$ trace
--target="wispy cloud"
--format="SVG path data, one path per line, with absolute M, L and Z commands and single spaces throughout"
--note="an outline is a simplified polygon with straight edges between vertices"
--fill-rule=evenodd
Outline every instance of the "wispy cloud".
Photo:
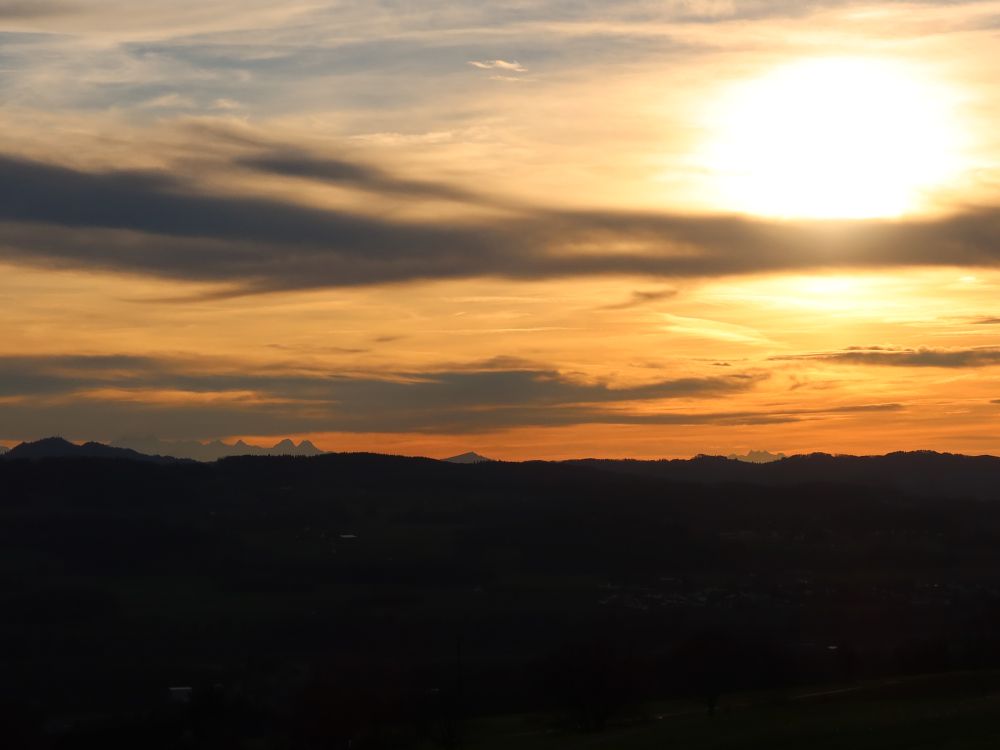
M 147 101 L 142 103 L 142 107 L 154 109 L 193 109 L 196 105 L 193 99 L 182 95 L 176 92 L 172 92 L 155 97 Z
M 512 358 L 499 358 L 482 363 L 424 371 L 392 372 L 369 376 L 324 372 L 283 371 L 277 367 L 250 373 L 242 363 L 209 360 L 118 356 L 0 357 L 0 417 L 5 439 L 36 432 L 40 424 L 50 424 L 72 435 L 87 431 L 86 418 L 117 434 L 133 430 L 142 423 L 164 425 L 157 431 L 173 436 L 226 435 L 246 430 L 249 424 L 274 432 L 343 431 L 473 432 L 515 426 L 543 426 L 594 423 L 618 424 L 701 423 L 714 418 L 706 415 L 676 414 L 651 406 L 676 399 L 721 398 L 749 391 L 765 379 L 762 374 L 738 373 L 723 376 L 669 378 L 640 385 L 620 386 L 602 382 L 586 382 Z M 727 413 L 719 419 L 759 419 L 768 415 Z M 96 419 L 98 408 L 106 408 L 105 417 Z
M 600 308 L 606 310 L 616 310 L 627 309 L 658 301 L 669 299 L 676 296 L 676 290 L 669 289 L 661 290 L 644 291 L 638 290 L 633 291 L 630 298 L 622 302 L 606 305 Z
M 865 365 L 875 365 L 909 367 L 972 368 L 1000 365 L 1000 347 L 980 347 L 961 349 L 921 348 L 898 348 L 874 346 L 872 347 L 852 347 L 841 351 L 779 357 L 772 358 L 778 360 L 806 360 Z
M 0 0 L 0 19 L 10 20 L 21 19 L 33 19 L 66 14 L 80 8 L 69 2 L 62 2 L 58 0 Z
M 121 356 L 0 357 L 0 439 L 14 439 L 53 433 L 110 439 L 123 434 L 152 432 L 167 438 L 213 437 L 237 434 L 298 434 L 312 432 L 393 432 L 471 434 L 518 427 L 561 427 L 577 425 L 766 425 L 841 418 L 851 415 L 903 411 L 900 403 L 850 403 L 811 408 L 784 405 L 753 409 L 717 407 L 759 386 L 766 378 L 763 374 L 737 373 L 728 376 L 673 378 L 630 387 L 574 380 L 555 370 L 532 368 L 499 369 L 501 360 L 455 369 L 386 373 L 379 377 L 321 372 L 282 372 L 279 368 L 248 374 L 245 364 L 215 360 L 129 357 Z M 691 409 L 691 399 L 709 399 L 716 409 Z M 675 410 L 672 401 L 685 405 Z
M 522 73 L 527 72 L 527 68 L 516 61 L 507 61 L 500 59 L 495 60 L 469 61 L 469 65 L 480 69 L 504 71 L 514 73 Z
M 237 165 L 261 172 L 293 177 L 299 177 L 339 185 L 344 185 L 384 195 L 443 200 L 482 204 L 492 202 L 487 197 L 462 188 L 433 181 L 408 180 L 396 177 L 375 166 L 354 161 L 313 155 L 302 151 L 285 150 L 259 153 L 237 159 Z

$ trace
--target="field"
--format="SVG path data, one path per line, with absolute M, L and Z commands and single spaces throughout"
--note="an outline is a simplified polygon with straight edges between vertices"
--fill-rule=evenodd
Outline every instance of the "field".
M 690 750 L 731 750 L 750 748 L 830 750 L 844 748 L 855 750 L 975 750 L 1000 747 L 1000 674 L 992 672 L 916 676 L 818 688 L 779 694 L 746 693 L 725 698 L 715 716 L 708 716 L 703 707 L 684 702 L 652 703 L 641 714 L 611 725 L 602 733 L 583 734 L 559 722 L 558 717 L 541 715 L 512 716 L 469 722 L 463 746 L 469 750 L 497 750 L 516 747 L 522 750 L 585 748 L 596 750 L 648 750 L 670 748 Z

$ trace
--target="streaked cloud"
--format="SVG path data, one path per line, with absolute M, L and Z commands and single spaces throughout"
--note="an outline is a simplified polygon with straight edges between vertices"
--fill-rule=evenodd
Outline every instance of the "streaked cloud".
M 924 347 L 909 349 L 876 346 L 874 347 L 853 347 L 842 351 L 782 357 L 777 359 L 794 359 L 853 364 L 910 367 L 972 368 L 1000 365 L 1000 348 L 991 346 L 962 349 L 940 349 Z
M 552 370 L 528 369 L 529 364 L 507 358 L 468 364 L 460 369 L 386 373 L 377 378 L 331 372 L 260 371 L 250 374 L 238 363 L 191 359 L 179 360 L 125 356 L 0 357 L 0 419 L 9 438 L 28 428 L 34 412 L 50 421 L 65 420 L 63 431 L 77 434 L 86 428 L 79 420 L 106 407 L 100 430 L 128 433 L 142 420 L 159 434 L 175 436 L 187 418 L 194 420 L 185 435 L 201 435 L 208 413 L 215 412 L 214 436 L 244 431 L 249 422 L 281 432 L 336 431 L 442 431 L 477 432 L 509 426 L 595 423 L 684 423 L 714 419 L 732 420 L 761 419 L 764 415 L 735 412 L 713 416 L 670 413 L 640 408 L 640 404 L 698 397 L 722 398 L 752 389 L 765 376 L 744 372 L 726 376 L 673 378 L 632 386 L 582 382 Z M 35 397 L 30 405 L 15 397 Z M 201 407 L 209 410 L 192 418 Z
M 426 221 L 396 220 L 351 209 L 320 209 L 289 200 L 219 193 L 173 173 L 150 171 L 87 171 L 7 156 L 0 158 L 0 190 L 9 197 L 0 206 L 0 255 L 16 262 L 114 270 L 227 285 L 240 293 L 287 289 L 486 276 L 528 279 L 623 274 L 676 278 L 827 269 L 946 265 L 996 267 L 1000 261 L 1000 209 L 982 209 L 944 218 L 849 222 L 787 222 L 725 216 L 529 209 L 496 219 L 454 218 Z M 251 167 L 340 182 L 385 193 L 472 199 L 470 193 L 422 181 L 398 180 L 382 172 L 340 160 L 313 161 L 270 155 L 243 161 Z
M 629 299 L 624 301 L 603 306 L 601 309 L 610 310 L 619 310 L 628 309 L 650 303 L 669 299 L 677 294 L 676 290 L 668 289 L 664 290 L 653 290 L 649 291 L 637 290 L 633 291 Z
M 238 159 L 237 165 L 261 172 L 313 180 L 360 189 L 378 194 L 416 198 L 444 200 L 468 203 L 490 203 L 492 199 L 469 190 L 432 181 L 409 180 L 396 177 L 375 166 L 343 159 L 319 157 L 302 152 L 287 151 L 256 154 Z
M 23 19 L 35 19 L 64 14 L 80 7 L 69 2 L 62 2 L 58 0 L 1 0 L 0 5 L 0 20 Z
M 520 73 L 527 72 L 527 68 L 516 61 L 508 61 L 497 59 L 496 60 L 474 61 L 469 61 L 469 65 L 473 66 L 480 69 L 505 71 L 511 73 Z
M 256 428 L 267 433 L 390 432 L 475 434 L 514 427 L 560 427 L 591 424 L 626 425 L 767 425 L 903 410 L 900 403 L 847 404 L 808 409 L 785 407 L 766 410 L 696 410 L 667 408 L 669 401 L 709 397 L 715 404 L 749 391 L 762 382 L 761 374 L 663 380 L 642 385 L 622 387 L 572 380 L 553 370 L 497 370 L 497 362 L 457 370 L 394 374 L 393 378 L 348 377 L 334 374 L 242 373 L 234 362 L 220 372 L 220 362 L 122 357 L 64 357 L 0 358 L 0 421 L 5 439 L 51 432 L 112 438 L 127 434 L 151 434 L 171 438 L 246 434 Z M 43 383 L 23 377 L 29 371 L 41 376 Z M 11 397 L 17 395 L 37 397 L 31 403 Z

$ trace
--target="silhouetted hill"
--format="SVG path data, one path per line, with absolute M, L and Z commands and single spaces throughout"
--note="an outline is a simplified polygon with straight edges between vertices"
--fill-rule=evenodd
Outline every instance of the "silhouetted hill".
M 151 437 L 126 437 L 113 442 L 112 446 L 131 449 L 147 454 L 152 454 L 204 461 L 213 461 L 232 456 L 254 455 L 259 456 L 279 456 L 283 455 L 306 456 L 322 455 L 325 451 L 319 450 L 310 440 L 303 440 L 297 445 L 291 440 L 286 438 L 269 448 L 246 443 L 242 439 L 231 445 L 218 440 L 205 443 L 194 441 L 169 441 Z
M 1000 459 L 921 453 L 865 458 L 812 455 L 759 466 L 710 456 L 687 461 L 486 462 L 474 464 L 358 453 L 302 457 L 233 457 L 211 463 L 89 460 L 81 451 L 107 456 L 110 449 L 49 440 L 16 449 L 40 460 L 0 460 L 0 642 L 18 646 L 0 650 L 0 705 L 38 707 L 37 726 L 64 726 L 61 717 L 87 715 L 99 723 L 145 721 L 144 741 L 7 743 L 12 747 L 218 747 L 221 728 L 249 734 L 245 747 L 347 747 L 345 736 L 383 737 L 372 716 L 395 727 L 439 727 L 460 706 L 463 713 L 566 711 L 566 726 L 596 726 L 620 706 L 660 697 L 696 699 L 738 689 L 782 696 L 789 685 L 851 684 L 855 679 L 1000 665 L 1000 506 L 962 488 L 997 486 Z M 193 685 L 205 699 L 177 718 L 173 745 L 161 740 L 176 706 L 162 705 L 167 687 Z M 331 732 L 322 742 L 301 738 L 302 727 Z M 209 738 L 194 745 L 182 741 L 189 730 Z
M 473 464 L 492 461 L 494 460 L 473 452 L 467 452 L 462 454 L 443 459 L 442 460 L 450 463 L 465 464 Z
M 993 456 L 969 456 L 928 451 L 890 453 L 883 456 L 832 455 L 820 453 L 790 456 L 782 460 L 761 464 L 729 459 L 719 456 L 700 456 L 693 459 L 650 461 L 587 459 L 567 463 L 610 471 L 682 482 L 709 483 L 739 482 L 768 486 L 781 486 L 820 482 L 892 488 L 917 495 L 946 497 L 969 496 L 985 499 L 1000 499 L 1000 458 Z
M 158 463 L 171 463 L 176 459 L 155 455 L 146 455 L 133 450 L 113 447 L 95 442 L 89 442 L 78 445 L 59 437 L 51 437 L 32 442 L 24 442 L 5 452 L 2 457 L 6 460 L 26 459 L 37 460 L 53 458 L 99 458 L 122 459 Z

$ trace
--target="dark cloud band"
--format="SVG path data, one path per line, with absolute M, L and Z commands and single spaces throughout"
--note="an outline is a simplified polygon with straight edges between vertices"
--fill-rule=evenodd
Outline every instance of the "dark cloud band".
M 979 347 L 964 349 L 939 349 L 922 347 L 914 349 L 883 347 L 854 347 L 841 351 L 782 357 L 773 359 L 794 360 L 804 360 L 851 364 L 909 367 L 973 368 L 1000 365 L 1000 347 Z
M 0 423 L 14 434 L 30 427 L 32 412 L 42 419 L 66 418 L 62 432 L 79 435 L 78 415 L 93 412 L 94 403 L 107 405 L 107 417 L 98 421 L 105 426 L 118 420 L 123 433 L 133 429 L 138 415 L 149 424 L 190 425 L 186 436 L 226 435 L 241 431 L 472 432 L 513 426 L 594 423 L 678 423 L 676 415 L 650 413 L 652 403 L 680 398 L 721 397 L 750 390 L 765 377 L 757 374 L 675 378 L 632 387 L 614 387 L 605 383 L 586 383 L 567 378 L 557 371 L 521 365 L 514 369 L 498 369 L 502 362 L 495 360 L 463 368 L 425 372 L 405 372 L 366 377 L 342 375 L 334 372 L 283 372 L 277 369 L 251 372 L 235 363 L 116 356 L 56 356 L 52 357 L 0 357 Z M 167 408 L 157 404 L 157 390 L 180 394 Z M 219 420 L 208 430 L 206 415 L 215 413 Z M 732 413 L 725 418 L 745 418 Z
M 0 256 L 14 262 L 121 271 L 224 285 L 241 293 L 275 290 L 489 276 L 525 279 L 624 274 L 671 278 L 856 267 L 878 268 L 905 265 L 996 266 L 1000 260 L 1000 209 L 984 209 L 937 220 L 826 222 L 784 222 L 725 216 L 688 216 L 646 213 L 526 210 L 496 219 L 442 219 L 432 223 L 399 221 L 345 210 L 322 210 L 279 199 L 213 194 L 193 183 L 160 172 L 88 172 L 5 156 L 0 162 Z M 393 180 L 382 171 L 318 161 L 312 173 L 335 172 L 341 179 L 384 193 L 416 192 L 445 198 L 451 188 Z

